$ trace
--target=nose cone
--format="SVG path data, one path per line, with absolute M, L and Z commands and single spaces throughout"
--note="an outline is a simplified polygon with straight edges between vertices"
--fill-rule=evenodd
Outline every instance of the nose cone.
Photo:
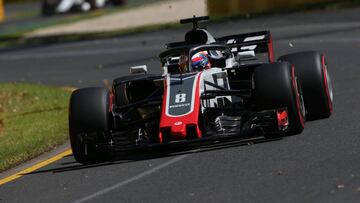
M 186 136 L 186 124 L 181 121 L 176 121 L 178 122 L 175 122 L 173 126 L 171 128 L 171 134 L 173 138 L 178 139 L 184 139 Z

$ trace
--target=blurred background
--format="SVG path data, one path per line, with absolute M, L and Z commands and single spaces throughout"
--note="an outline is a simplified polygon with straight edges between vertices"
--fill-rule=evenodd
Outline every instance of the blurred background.
M 137 27 L 147 25 L 176 22 L 178 19 L 194 15 L 209 15 L 214 17 L 233 16 L 246 16 L 278 12 L 285 12 L 303 10 L 314 8 L 335 7 L 360 2 L 356 0 L 251 0 L 253 1 L 245 0 L 168 0 L 0 0 L 0 40 L 4 40 L 13 37 L 18 38 L 30 33 L 28 36 L 34 37 L 63 34 L 111 31 Z M 86 25 L 77 24 L 76 26 L 64 27 L 64 24 L 69 25 L 80 21 L 87 21 Z M 111 16 L 104 20 L 96 20 L 105 16 Z M 61 26 L 54 30 L 54 26 Z M 53 27 L 50 31 L 47 27 Z M 93 20 L 90 24 L 89 20 Z

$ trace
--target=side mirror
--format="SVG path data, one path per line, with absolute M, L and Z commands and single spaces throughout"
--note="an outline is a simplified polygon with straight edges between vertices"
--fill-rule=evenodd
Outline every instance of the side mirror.
M 241 52 L 238 52 L 237 55 L 238 60 L 246 60 L 253 59 L 255 56 L 255 51 L 245 51 Z
M 141 66 L 136 66 L 130 67 L 130 72 L 131 74 L 144 73 L 146 74 L 147 72 L 147 66 L 145 65 L 139 65 Z

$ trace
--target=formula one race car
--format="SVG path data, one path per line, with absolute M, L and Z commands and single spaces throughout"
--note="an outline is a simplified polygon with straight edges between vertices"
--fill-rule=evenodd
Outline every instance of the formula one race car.
M 102 8 L 110 4 L 117 5 L 121 5 L 119 6 L 126 4 L 126 0 L 42 0 L 41 7 L 41 11 L 43 16 L 48 16 L 56 14 L 62 14 L 72 12 L 85 12 Z
M 333 96 L 330 78 L 324 55 L 314 51 L 289 54 L 275 60 L 271 36 L 269 31 L 265 31 L 214 38 L 207 30 L 198 28 L 198 22 L 208 20 L 208 17 L 195 17 L 181 20 L 180 23 L 193 23 L 193 29 L 186 33 L 184 42 L 169 43 L 166 50 L 159 55 L 164 72 L 160 75 L 146 74 L 147 66 L 130 67 L 132 75 L 121 77 L 114 80 L 111 91 L 102 87 L 81 88 L 73 92 L 70 101 L 69 126 L 71 145 L 75 159 L 79 162 L 86 163 L 104 160 L 109 152 L 163 145 L 184 144 L 212 139 L 218 140 L 229 137 L 244 138 L 251 136 L 262 136 L 272 138 L 302 133 L 306 121 L 327 118 L 331 115 L 333 108 Z

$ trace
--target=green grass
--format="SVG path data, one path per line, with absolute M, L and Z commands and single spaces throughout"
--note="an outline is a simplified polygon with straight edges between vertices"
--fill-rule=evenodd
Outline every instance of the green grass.
M 68 105 L 70 95 L 70 91 L 57 88 L 40 85 L 24 84 L 0 84 L 0 172 L 10 168 L 52 149 L 59 144 L 65 143 L 68 138 L 68 129 L 67 125 Z

